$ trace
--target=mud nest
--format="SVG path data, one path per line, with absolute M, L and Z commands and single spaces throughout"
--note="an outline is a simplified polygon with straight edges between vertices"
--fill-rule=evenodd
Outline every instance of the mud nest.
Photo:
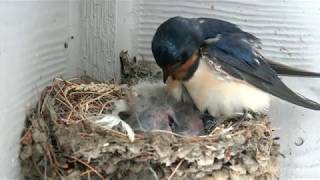
M 57 79 L 44 90 L 35 109 L 27 118 L 20 142 L 21 146 L 20 156 L 22 173 L 25 179 L 125 179 L 136 180 L 144 179 L 148 180 L 167 179 L 277 179 L 278 169 L 279 144 L 272 134 L 273 130 L 270 125 L 267 116 L 257 116 L 247 119 L 241 118 L 228 120 L 214 129 L 209 135 L 198 135 L 178 132 L 173 130 L 170 126 L 161 125 L 164 129 L 138 129 L 130 120 L 126 121 L 129 116 L 118 116 L 115 112 L 115 102 L 124 101 L 130 101 L 132 90 L 130 86 L 107 83 L 92 82 L 92 80 L 77 79 L 66 81 L 61 79 Z M 127 67 L 124 80 L 128 85 L 138 83 L 127 75 L 142 76 L 150 76 L 150 69 L 144 67 L 148 72 L 138 72 L 134 69 Z M 188 127 L 196 131 L 198 126 L 192 124 Z M 154 116 L 140 116 L 147 118 L 144 123 Z M 168 110 L 156 112 L 157 116 L 162 113 Z M 153 109 L 148 108 L 143 111 L 152 111 Z M 183 111 L 194 114 L 191 110 Z M 124 59 L 124 65 L 129 59 Z M 188 115 L 180 117 L 191 117 Z
M 22 146 L 20 155 L 22 170 L 25 179 L 66 179 L 220 179 L 275 179 L 278 173 L 277 160 L 279 153 L 279 147 L 272 135 L 272 129 L 265 115 L 241 121 L 229 121 L 216 128 L 211 134 L 202 136 L 187 136 L 168 131 L 142 132 L 135 133 L 133 143 L 128 136 L 130 127 L 122 127 L 119 122 L 107 128 L 96 123 L 101 116 L 112 111 L 112 101 L 116 99 L 126 99 L 128 88 L 113 84 L 86 84 L 81 81 L 66 81 L 57 79 L 48 87 L 44 91 L 36 109 L 27 119 L 25 128 L 22 134 L 21 142 Z

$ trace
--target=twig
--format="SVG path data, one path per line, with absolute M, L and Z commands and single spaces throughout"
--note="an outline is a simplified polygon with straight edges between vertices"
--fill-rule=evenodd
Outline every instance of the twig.
M 75 110 L 75 108 L 71 109 L 71 110 L 67 116 L 66 120 L 69 121 L 71 117 Z
M 183 158 L 178 164 L 174 170 L 168 178 L 168 180 L 172 180 L 177 171 L 182 164 L 184 160 Z
M 57 83 L 58 88 L 59 88 L 61 93 L 65 99 L 66 103 L 72 108 L 73 108 L 73 106 L 67 97 L 68 96 L 64 93 L 63 88 L 64 87 L 62 87 L 58 84 Z
M 232 135 L 231 133 L 231 136 L 236 136 L 243 133 L 247 132 L 249 130 L 247 130 L 243 129 L 245 130 L 240 130 L 236 132 L 235 131 Z
M 58 163 L 54 161 L 55 158 L 53 153 L 51 153 L 49 148 L 48 143 L 46 146 L 42 145 L 41 145 L 43 149 L 46 153 L 46 157 L 48 158 L 50 163 L 53 168 L 54 166 L 54 170 L 55 170 L 57 174 L 60 174 L 59 164 L 56 164 Z
M 83 92 L 75 91 L 77 92 L 73 92 L 69 93 L 70 97 L 72 95 L 81 94 L 79 95 L 84 94 L 93 94 L 100 95 L 103 93 L 96 92 L 86 91 L 88 92 Z
M 58 168 L 56 169 L 60 170 L 60 167 L 65 167 L 61 164 L 60 163 L 57 158 L 56 155 L 53 150 L 51 144 L 47 144 L 47 146 L 46 146 L 48 151 L 52 157 L 52 159 L 55 164 Z
M 99 176 L 100 179 L 105 180 L 105 178 L 95 169 L 87 163 L 75 157 L 71 156 L 67 156 L 67 157 L 72 159 L 84 165 L 94 172 L 97 176 Z
M 108 97 L 112 99 L 113 97 L 114 99 L 114 96 L 109 94 L 112 92 L 116 92 L 114 91 L 122 90 L 118 87 L 113 87 L 115 88 L 112 88 L 108 91 L 107 91 L 99 96 L 93 99 L 91 99 L 87 102 L 85 103 L 88 104 L 99 99 L 103 97 Z
M 46 147 L 46 145 L 45 147 L 42 143 L 41 146 L 44 151 L 45 151 L 46 155 L 48 158 L 51 165 L 54 166 L 53 160 L 49 151 Z
M 114 134 L 114 135 L 123 136 L 121 137 L 126 137 L 128 136 L 124 133 L 120 132 L 116 130 L 114 130 L 110 128 L 103 127 L 104 132 L 105 131 L 108 131 Z
M 189 136 L 186 136 L 172 132 L 173 131 L 161 130 L 152 130 L 149 132 L 158 133 L 165 133 L 173 135 L 179 137 L 181 137 L 184 138 Z
M 80 177 L 91 173 L 92 172 L 94 171 L 90 170 L 92 169 L 88 170 L 84 172 L 79 175 Z
M 54 179 L 49 177 L 48 176 L 43 174 L 40 170 L 36 163 L 35 163 L 34 159 L 32 159 L 32 163 L 35 168 L 36 172 L 45 179 L 52 180 Z
M 32 123 L 29 128 L 28 126 L 28 128 L 25 132 L 23 136 L 22 138 L 21 136 L 20 143 L 19 141 L 20 145 L 29 134 L 30 133 L 32 128 Z
M 72 109 L 72 107 L 67 104 L 62 100 L 58 98 L 55 99 L 57 100 L 62 104 L 66 106 L 67 108 Z M 61 96 L 60 93 L 59 96 Z
M 110 103 L 108 102 L 106 103 L 104 103 L 98 114 L 99 115 L 101 115 L 103 111 L 107 105 L 108 104 Z

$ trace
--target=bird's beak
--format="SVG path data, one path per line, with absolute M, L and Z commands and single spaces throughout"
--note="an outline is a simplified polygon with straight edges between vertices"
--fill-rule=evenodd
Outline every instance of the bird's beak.
M 163 69 L 163 81 L 165 84 L 167 80 L 169 75 L 167 68 L 163 68 L 162 71 Z

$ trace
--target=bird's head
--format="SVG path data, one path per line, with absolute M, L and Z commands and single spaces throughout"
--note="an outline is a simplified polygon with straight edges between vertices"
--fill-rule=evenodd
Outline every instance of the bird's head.
M 186 80 L 190 79 L 198 66 L 200 56 L 198 52 L 202 42 L 199 34 L 197 30 L 197 27 L 191 19 L 180 17 L 174 17 L 166 21 L 159 26 L 153 38 L 152 43 L 152 49 L 153 55 L 158 65 L 162 68 L 163 72 L 163 77 L 164 83 L 170 75 L 174 80 Z

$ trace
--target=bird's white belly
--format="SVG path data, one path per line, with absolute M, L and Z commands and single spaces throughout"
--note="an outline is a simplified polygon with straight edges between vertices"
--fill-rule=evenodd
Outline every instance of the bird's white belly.
M 254 112 L 262 112 L 266 111 L 269 106 L 270 98 L 268 94 L 250 85 L 243 81 L 237 80 L 227 80 L 220 77 L 213 73 L 211 69 L 206 68 L 204 64 L 200 63 L 199 68 L 191 79 L 183 83 L 196 106 L 197 106 L 199 110 L 203 112 L 207 110 L 213 116 L 220 116 L 229 117 L 242 112 L 245 110 L 250 110 Z

